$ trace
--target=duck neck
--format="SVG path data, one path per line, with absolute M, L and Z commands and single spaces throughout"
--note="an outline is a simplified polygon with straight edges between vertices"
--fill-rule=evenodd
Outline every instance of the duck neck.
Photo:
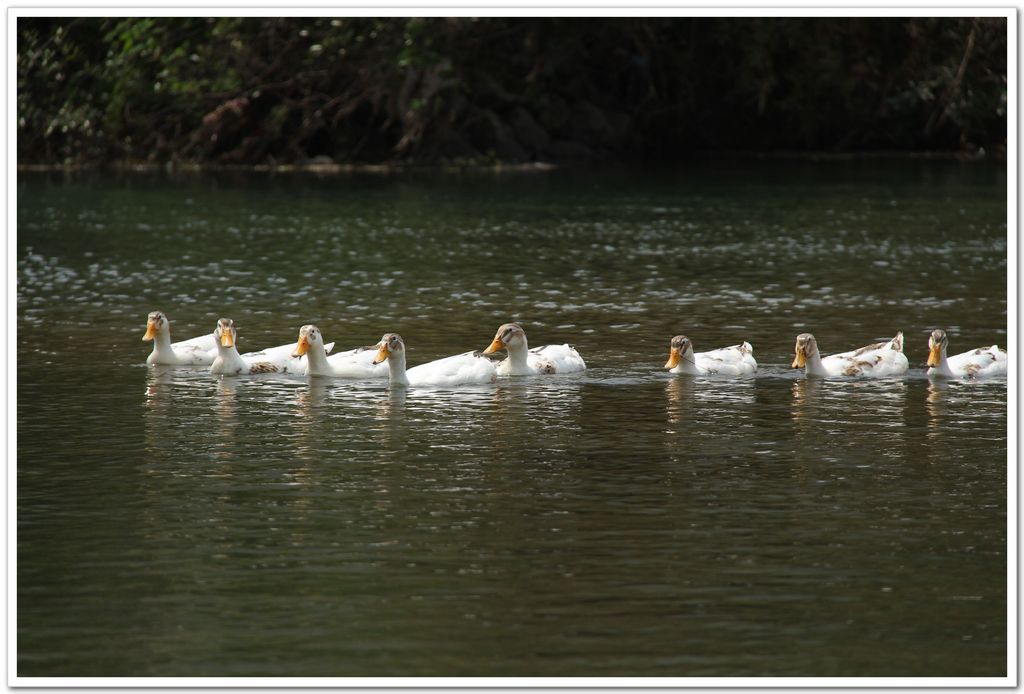
M 940 352 L 939 362 L 937 366 L 929 368 L 928 374 L 933 376 L 937 375 L 949 378 L 955 377 L 948 363 L 947 358 L 946 346 L 942 346 Z
M 525 336 L 521 343 L 506 346 L 510 367 L 510 373 L 513 375 L 526 375 L 532 373 L 528 363 L 528 346 Z
M 690 375 L 703 375 L 704 372 L 697 366 L 694 353 L 692 348 L 687 348 L 687 351 L 681 354 L 679 363 L 674 370 L 677 373 L 682 373 Z
M 153 343 L 152 361 L 160 363 L 172 363 L 178 360 L 172 347 L 170 338 L 169 331 L 160 331 L 154 336 Z
M 333 371 L 331 366 L 327 359 L 326 349 L 321 343 L 310 347 L 305 354 L 307 361 L 307 375 L 316 376 L 325 376 L 332 375 Z
M 811 376 L 824 377 L 828 375 L 828 374 L 824 367 L 819 353 L 816 350 L 814 353 L 806 357 L 805 368 L 806 375 Z
M 406 360 L 404 351 L 397 353 L 391 353 L 388 357 L 387 361 L 389 369 L 389 373 L 390 383 L 400 385 L 408 385 L 409 381 L 406 372 Z
M 221 345 L 218 340 L 217 350 L 218 354 L 211 368 L 211 373 L 240 373 L 248 370 L 246 362 L 242 359 L 235 346 L 227 347 Z

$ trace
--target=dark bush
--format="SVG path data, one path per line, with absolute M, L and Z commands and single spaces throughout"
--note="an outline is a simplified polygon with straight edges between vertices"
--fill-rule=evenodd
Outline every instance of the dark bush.
M 937 149 L 1000 152 L 1006 137 L 1006 21 L 1002 19 L 941 18 L 684 18 L 614 19 L 118 18 L 19 18 L 18 23 L 18 155 L 20 164 L 131 161 L 255 164 L 313 161 L 358 162 L 505 162 L 591 160 L 667 160 L 702 150 L 777 150 L 848 151 Z

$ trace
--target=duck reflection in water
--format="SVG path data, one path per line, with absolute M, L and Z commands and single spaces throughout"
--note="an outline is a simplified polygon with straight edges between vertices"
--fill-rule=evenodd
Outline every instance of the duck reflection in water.
M 148 369 L 144 399 L 144 434 L 147 457 L 151 458 L 162 449 L 167 448 L 168 428 L 165 423 L 172 406 L 172 378 L 171 367 L 162 365 L 154 365 Z
M 815 407 L 821 402 L 821 391 L 824 385 L 823 381 L 819 379 L 801 379 L 795 380 L 791 388 L 792 394 L 792 418 L 795 423 L 804 423 L 812 420 Z
M 406 397 L 396 401 L 388 402 L 406 404 L 418 410 L 444 410 L 447 415 L 446 419 L 454 426 L 470 425 L 478 420 L 479 412 L 482 406 L 492 403 L 495 389 L 489 386 L 452 390 L 437 388 L 415 388 L 408 391 Z
M 400 388 L 394 389 L 389 388 L 385 392 L 384 396 L 377 400 L 377 419 L 382 420 L 395 421 L 403 418 L 404 414 L 407 397 L 407 389 Z
M 665 388 L 666 394 L 666 412 L 668 424 L 674 425 L 693 420 L 693 397 L 694 379 L 669 378 L 666 382 Z
M 830 451 L 840 448 L 853 450 L 871 460 L 881 458 L 899 459 L 907 456 L 907 384 L 904 380 L 860 379 L 819 381 L 818 379 L 800 379 L 792 385 L 793 399 L 792 417 L 796 436 L 810 447 L 823 446 Z
M 665 385 L 668 410 L 668 421 L 673 424 L 682 421 L 702 421 L 706 422 L 720 414 L 733 418 L 744 415 L 748 411 L 748 406 L 756 404 L 755 379 L 751 378 L 731 379 L 724 380 L 714 376 L 706 377 L 683 376 L 670 378 Z
M 193 429 L 177 426 L 180 422 L 188 420 L 196 410 L 209 411 L 210 404 L 208 398 L 210 385 L 208 373 L 167 365 L 151 365 L 147 370 L 143 402 L 144 436 L 148 454 L 179 451 L 181 445 L 193 441 L 196 435 Z
M 236 458 L 234 441 L 237 424 L 236 399 L 237 395 L 237 380 L 230 378 L 220 377 L 217 382 L 216 415 L 218 426 L 218 435 L 213 451 L 214 459 L 219 462 L 227 462 Z
M 491 401 L 511 414 L 516 411 L 530 411 L 541 416 L 563 410 L 568 402 L 579 402 L 581 388 L 583 381 L 572 376 L 556 379 L 537 376 L 510 380 L 499 380 L 499 386 L 491 392 Z M 483 388 L 479 392 L 486 392 Z
M 929 379 L 926 388 L 925 407 L 928 417 L 928 437 L 934 439 L 939 438 L 951 425 L 955 426 L 965 421 L 957 414 L 964 403 L 960 402 L 970 384 L 961 381 L 942 379 Z
M 324 379 L 320 378 L 310 378 L 305 387 L 297 390 L 296 402 L 300 412 L 305 418 L 312 415 L 327 405 L 329 390 L 328 382 Z
M 944 391 L 950 387 L 948 383 L 945 379 L 940 380 L 930 379 L 926 387 L 925 408 L 928 416 L 927 423 L 928 430 L 926 434 L 927 438 L 934 440 L 940 439 L 942 435 L 941 418 L 943 410 L 943 404 Z
M 588 428 L 589 405 L 593 408 L 593 402 L 584 400 L 584 380 L 568 375 L 555 378 L 548 376 L 528 376 L 512 379 L 500 379 L 496 389 L 487 394 L 486 407 L 475 406 L 465 414 L 473 421 L 473 427 L 483 425 L 478 438 L 486 443 L 487 454 L 494 462 L 531 461 L 539 465 L 556 467 L 562 453 L 576 446 L 581 433 Z M 591 388 L 590 395 L 601 395 Z
M 820 406 L 822 419 L 838 424 L 852 424 L 865 417 L 882 418 L 881 426 L 903 426 L 907 387 L 906 381 L 900 380 L 863 379 L 827 380 L 808 380 L 802 379 L 794 382 L 792 387 L 794 420 L 809 418 L 814 408 Z
M 368 417 L 379 423 L 399 421 L 404 419 L 406 404 L 409 390 L 405 388 L 388 388 L 385 381 L 384 388 L 377 384 L 367 384 L 343 385 L 339 387 L 339 391 L 348 403 L 358 410 L 352 414 Z
M 687 401 L 692 406 L 697 406 L 705 418 L 719 410 L 729 410 L 729 414 L 735 414 L 735 410 L 729 409 L 736 406 L 754 404 L 756 399 L 755 393 L 756 379 L 723 379 L 713 376 L 704 377 L 698 376 L 671 377 L 664 387 L 670 403 L 679 405 Z
M 296 455 L 300 457 L 315 455 L 315 451 L 317 440 L 317 424 L 322 418 L 322 414 L 327 407 L 328 395 L 328 386 L 323 378 L 310 378 L 305 387 L 297 389 L 295 399 L 297 416 L 293 418 L 288 418 L 285 422 L 291 421 L 295 429 Z
M 172 380 L 172 367 L 157 364 L 149 368 L 147 376 L 147 380 L 145 394 L 146 399 L 145 403 L 147 407 L 151 409 L 159 406 L 163 403 L 167 402 L 170 396 L 169 391 Z

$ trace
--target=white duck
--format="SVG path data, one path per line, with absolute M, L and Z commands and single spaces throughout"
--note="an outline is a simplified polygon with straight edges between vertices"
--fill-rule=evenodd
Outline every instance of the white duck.
M 401 336 L 395 333 L 387 333 L 381 337 L 373 363 L 378 364 L 387 361 L 391 384 L 408 385 L 449 386 L 492 383 L 496 380 L 496 372 L 493 363 L 478 352 L 468 352 L 423 364 L 406 370 L 405 346 Z
M 211 365 L 217 355 L 215 335 L 210 334 L 175 343 L 171 343 L 169 320 L 161 311 L 154 311 L 148 314 L 147 328 L 142 341 L 153 341 L 153 350 L 147 359 L 147 364 L 184 365 Z
M 484 350 L 483 354 L 489 354 L 505 348 L 508 357 L 497 364 L 496 373 L 502 376 L 512 376 L 546 374 L 557 374 L 577 372 L 587 369 L 584 360 L 574 347 L 568 344 L 559 344 L 546 345 L 529 349 L 524 329 L 516 323 L 507 323 L 499 327 L 491 344 Z
M 211 373 L 233 375 L 268 373 L 303 373 L 306 367 L 306 359 L 292 357 L 294 345 L 290 343 L 260 351 L 240 355 L 236 348 L 237 331 L 232 320 L 227 318 L 220 318 L 215 333 L 217 355 L 210 369 Z
M 806 376 L 825 377 L 883 377 L 903 374 L 909 369 L 908 359 L 903 353 L 903 333 L 899 331 L 892 340 L 863 347 L 859 349 L 837 354 L 821 357 L 814 336 L 808 333 L 797 335 L 795 347 L 795 357 L 791 368 L 805 367 Z
M 757 369 L 757 364 L 752 355 L 752 347 L 747 341 L 737 345 L 700 353 L 694 353 L 691 341 L 683 335 L 677 335 L 670 340 L 670 356 L 664 368 L 670 369 L 670 373 L 682 373 L 692 375 L 709 375 L 732 376 L 753 374 Z
M 329 350 L 325 347 L 321 331 L 317 326 L 311 324 L 300 327 L 298 341 L 291 353 L 292 357 L 306 357 L 305 375 L 350 378 L 385 378 L 389 376 L 388 366 L 384 364 L 375 364 L 376 347 L 361 347 L 327 356 Z
M 969 378 L 973 379 L 1005 375 L 1007 371 L 1007 353 L 996 346 L 978 348 L 947 358 L 948 339 L 944 330 L 936 329 L 931 334 L 928 341 L 929 351 L 927 375 L 931 378 Z

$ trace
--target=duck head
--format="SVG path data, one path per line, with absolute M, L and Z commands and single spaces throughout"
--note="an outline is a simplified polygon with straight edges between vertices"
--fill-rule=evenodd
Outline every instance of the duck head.
M 404 352 L 405 348 L 404 343 L 400 335 L 396 333 L 388 333 L 383 335 L 380 341 L 377 345 L 378 350 L 373 360 L 373 364 L 379 364 L 392 357 L 397 357 L 404 356 Z
M 156 336 L 169 330 L 169 322 L 165 315 L 159 311 L 154 311 L 148 314 L 147 321 L 147 327 L 146 332 L 142 338 L 143 341 L 152 341 Z
M 672 369 L 678 366 L 679 362 L 684 359 L 689 361 L 693 361 L 693 347 L 691 342 L 685 335 L 677 335 L 670 340 L 670 354 L 668 359 L 664 366 L 667 369 Z
M 237 332 L 232 319 L 226 318 L 222 318 L 218 320 L 217 327 L 214 332 L 215 338 L 219 347 L 230 347 L 235 346 L 237 336 Z
M 291 357 L 300 357 L 304 355 L 311 349 L 324 349 L 324 344 L 321 331 L 317 326 L 311 324 L 300 327 L 298 341 L 295 348 L 292 353 Z
M 937 329 L 932 331 L 928 341 L 929 350 L 929 354 L 927 362 L 927 367 L 937 367 L 941 362 L 942 354 L 946 351 L 948 344 L 948 339 L 945 330 Z
M 808 359 L 817 354 L 818 350 L 814 336 L 809 333 L 803 333 L 797 336 L 795 346 L 795 356 L 790 368 L 800 368 L 805 366 Z
M 499 327 L 491 343 L 482 353 L 486 355 L 503 349 L 507 350 L 527 347 L 527 340 L 525 332 L 523 328 L 517 324 L 513 323 L 506 323 Z

